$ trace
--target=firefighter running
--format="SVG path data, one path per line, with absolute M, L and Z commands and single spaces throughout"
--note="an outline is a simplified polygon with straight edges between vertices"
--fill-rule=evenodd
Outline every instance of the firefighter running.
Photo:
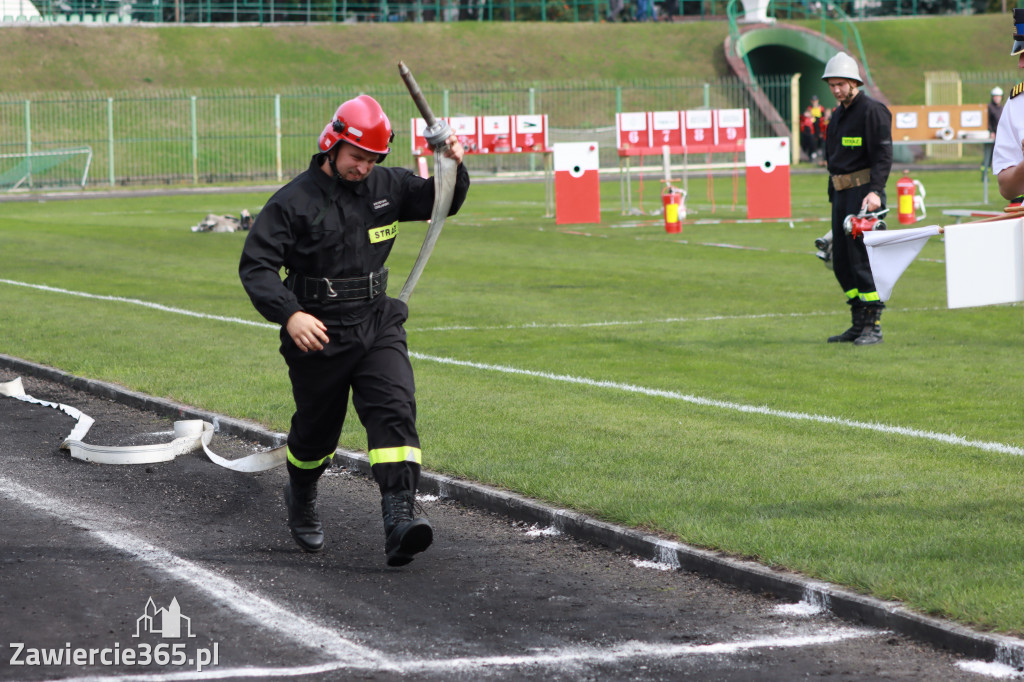
M 885 186 L 892 166 L 891 115 L 888 109 L 859 90 L 863 84 L 856 61 L 844 52 L 839 52 L 828 61 L 822 79 L 827 82 L 838 104 L 831 119 L 825 141 L 825 152 L 829 178 L 828 194 L 832 207 L 832 258 L 834 272 L 850 307 L 852 324 L 845 332 L 828 338 L 829 343 L 850 342 L 858 346 L 882 343 L 880 319 L 884 305 L 876 289 L 863 239 L 847 233 L 843 226 L 849 216 L 872 214 L 881 215 L 885 205 Z
M 427 519 L 415 517 L 414 505 L 421 464 L 413 376 L 403 324 L 409 315 L 406 303 L 386 295 L 388 271 L 384 264 L 395 242 L 400 222 L 429 219 L 434 202 L 434 182 L 404 169 L 379 166 L 389 152 L 394 135 L 388 118 L 374 98 L 364 95 L 343 103 L 320 135 L 318 150 L 307 169 L 274 194 L 259 214 L 245 242 L 239 268 L 240 278 L 254 306 L 265 318 L 282 326 L 280 351 L 288 367 L 295 407 L 287 440 L 288 483 L 284 491 L 289 530 L 298 546 L 308 552 L 322 551 L 324 535 L 317 508 L 317 482 L 335 454 L 350 397 L 366 432 L 372 474 L 381 491 L 387 565 L 402 566 L 431 545 L 434 533 Z M 447 154 L 459 164 L 450 214 L 458 212 L 470 187 L 461 145 L 452 134 Z M 287 274 L 283 283 L 279 274 L 283 266 Z

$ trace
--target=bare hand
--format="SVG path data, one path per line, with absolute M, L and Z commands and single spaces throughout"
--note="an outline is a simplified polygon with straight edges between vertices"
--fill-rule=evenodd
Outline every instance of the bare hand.
M 286 324 L 286 331 L 300 350 L 304 352 L 311 350 L 318 351 L 323 349 L 323 344 L 329 343 L 329 338 L 326 332 L 326 327 L 318 318 L 299 310 L 289 318 Z
M 875 192 L 871 191 L 866 195 L 862 203 L 862 211 L 866 212 L 873 212 L 877 210 L 881 207 L 881 201 L 879 195 Z
M 456 160 L 457 164 L 461 164 L 464 156 L 464 150 L 463 146 L 456 135 L 454 133 L 446 139 L 446 144 L 448 148 L 445 154 L 448 157 Z

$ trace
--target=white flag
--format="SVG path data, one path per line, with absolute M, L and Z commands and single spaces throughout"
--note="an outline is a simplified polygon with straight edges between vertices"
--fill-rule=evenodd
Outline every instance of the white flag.
M 937 225 L 918 228 L 864 232 L 863 236 L 877 292 L 882 301 L 887 301 L 897 280 L 921 251 L 928 238 L 941 232 Z

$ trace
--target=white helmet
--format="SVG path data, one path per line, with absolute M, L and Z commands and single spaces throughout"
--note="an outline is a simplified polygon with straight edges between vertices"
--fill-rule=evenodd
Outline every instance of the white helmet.
M 996 86 L 992 89 L 990 94 L 993 96 L 1001 96 L 1003 95 L 1003 91 L 1001 87 Z
M 863 85 L 863 81 L 860 76 L 859 68 L 855 60 L 849 55 L 844 52 L 839 52 L 830 59 L 826 65 L 825 70 L 822 76 L 822 80 L 826 81 L 831 78 L 842 78 L 856 81 L 859 85 Z

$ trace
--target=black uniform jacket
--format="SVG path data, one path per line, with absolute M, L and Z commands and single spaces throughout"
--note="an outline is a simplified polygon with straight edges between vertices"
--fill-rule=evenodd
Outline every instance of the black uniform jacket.
M 874 191 L 882 198 L 892 165 L 893 153 L 891 133 L 891 113 L 885 105 L 870 98 L 862 90 L 854 98 L 848 107 L 843 105 L 837 106 L 828 125 L 825 143 L 828 172 L 832 175 L 842 175 L 865 169 L 870 169 L 869 191 Z M 830 200 L 834 191 L 830 182 L 829 194 Z
M 256 309 L 268 320 L 283 325 L 297 311 L 303 310 L 320 318 L 326 324 L 355 324 L 385 299 L 382 295 L 372 300 L 334 302 L 300 301 L 281 279 L 282 266 L 290 276 L 336 279 L 366 276 L 382 269 L 398 234 L 398 222 L 430 219 L 434 201 L 434 180 L 422 178 L 405 169 L 376 166 L 363 182 L 342 181 L 327 175 L 321 167 L 325 154 L 315 154 L 309 168 L 275 193 L 260 212 L 246 239 L 239 266 L 241 281 Z M 455 214 L 464 202 L 469 186 L 469 177 L 464 165 L 460 163 L 450 215 Z

